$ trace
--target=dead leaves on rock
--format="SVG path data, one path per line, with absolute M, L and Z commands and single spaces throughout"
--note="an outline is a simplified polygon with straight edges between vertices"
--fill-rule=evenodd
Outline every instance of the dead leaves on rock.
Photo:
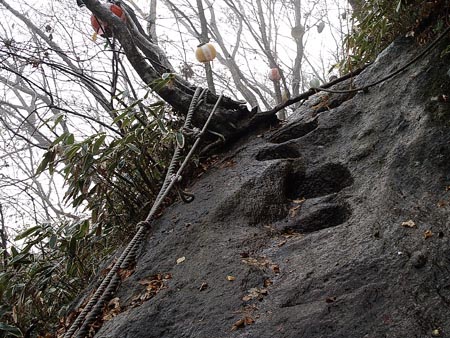
M 267 288 L 259 288 L 255 287 L 248 290 L 248 294 L 243 297 L 242 300 L 246 302 L 256 299 L 257 300 L 262 300 L 264 296 L 265 296 L 269 293 L 268 292 Z
M 245 319 L 243 318 L 241 319 L 240 319 L 234 323 L 231 329 L 231 331 L 234 331 L 240 328 L 243 328 L 245 325 Z
M 272 264 L 271 266 L 272 270 L 275 274 L 279 274 L 280 272 L 280 270 L 279 265 L 275 264 Z
M 243 328 L 247 325 L 251 325 L 255 322 L 254 318 L 253 313 L 258 308 L 254 301 L 262 301 L 264 297 L 269 294 L 269 287 L 273 285 L 273 281 L 269 278 L 265 278 L 262 287 L 254 287 L 250 288 L 242 298 L 242 301 L 246 303 L 246 304 L 240 312 L 244 314 L 244 316 L 234 323 L 231 329 L 233 331 Z M 279 274 L 280 270 L 279 265 L 274 263 L 266 257 L 249 257 L 248 252 L 243 255 L 241 253 L 242 261 L 243 263 L 263 270 L 271 270 L 275 274 Z
M 227 159 L 229 160 L 224 160 L 219 166 L 219 168 L 224 169 L 222 168 L 227 168 L 234 167 L 236 165 L 236 161 L 233 159 Z
M 289 216 L 290 218 L 294 218 L 298 213 L 302 205 L 305 200 L 305 198 L 303 198 L 301 199 L 294 200 L 292 201 L 295 205 L 295 206 L 289 209 Z
M 433 234 L 431 230 L 426 230 L 423 235 L 425 239 L 427 239 L 433 236 Z
M 110 300 L 104 310 L 102 316 L 102 320 L 104 321 L 108 321 L 115 317 L 116 316 L 121 312 L 120 299 L 117 297 Z
M 231 329 L 231 331 L 233 331 L 243 328 L 247 325 L 251 325 L 254 324 L 255 320 L 251 317 L 249 316 L 245 316 L 245 317 L 240 319 L 234 323 Z
M 144 287 L 144 291 L 133 298 L 129 306 L 123 306 L 119 297 L 116 297 L 110 300 L 104 307 L 101 315 L 96 322 L 92 324 L 89 335 L 89 337 L 92 337 L 98 329 L 102 326 L 103 322 L 111 320 L 122 312 L 131 307 L 137 307 L 149 299 L 154 297 L 157 293 L 166 287 L 166 282 L 173 277 L 170 273 L 164 274 L 160 273 L 143 279 L 137 282 Z M 82 308 L 80 308 L 72 312 L 68 317 L 60 319 L 60 326 L 57 332 L 57 337 L 63 337 L 66 330 L 81 312 Z M 118 273 L 122 281 L 128 278 L 134 271 L 134 269 L 120 269 Z M 84 307 L 90 298 L 91 297 L 87 297 Z
M 266 257 L 258 257 L 256 258 L 252 257 L 248 257 L 243 259 L 242 258 L 242 262 L 249 265 L 262 269 L 271 269 L 275 274 L 279 274 L 280 273 L 280 269 L 278 264 L 273 263 L 271 260 Z
M 242 259 L 242 262 L 251 266 L 256 267 L 263 270 L 267 270 L 269 269 L 275 274 L 280 274 L 280 269 L 279 265 L 274 263 L 266 257 L 246 257 L 247 258 Z M 249 289 L 247 294 L 243 296 L 242 300 L 246 302 L 253 300 L 262 300 L 262 298 L 268 294 L 268 289 L 273 283 L 272 279 L 266 278 L 263 283 L 263 288 L 256 287 Z
M 135 271 L 135 269 L 133 268 L 131 269 L 120 269 L 118 270 L 118 274 L 122 282 L 130 277 Z
M 417 227 L 415 222 L 413 220 L 409 220 L 401 223 L 402 226 L 406 228 L 415 228 Z M 423 235 L 424 239 L 427 239 L 432 237 L 433 236 L 433 232 L 430 229 L 423 231 Z M 438 237 L 443 237 L 443 233 L 441 232 L 440 231 Z
M 273 283 L 273 281 L 269 279 L 265 279 L 263 285 L 264 283 L 264 287 L 266 287 L 266 288 L 272 285 Z
M 250 304 L 252 305 L 247 305 L 234 313 L 239 314 L 239 319 L 233 323 L 232 328 L 231 326 L 231 331 L 236 331 L 236 330 L 245 328 L 245 326 L 251 325 L 255 323 L 255 319 L 259 318 L 259 315 L 255 314 L 255 311 L 259 310 L 258 309 L 258 307 L 254 304 Z
M 154 297 L 161 290 L 166 287 L 167 281 L 171 279 L 172 275 L 169 273 L 165 274 L 157 274 L 146 278 L 139 281 L 139 284 L 144 285 L 145 289 L 142 293 L 134 297 L 131 304 L 134 307 L 141 305 L 144 302 Z
M 400 224 L 404 227 L 411 228 L 417 227 L 416 226 L 416 225 L 414 221 L 412 220 L 407 220 L 409 221 L 405 221 Z

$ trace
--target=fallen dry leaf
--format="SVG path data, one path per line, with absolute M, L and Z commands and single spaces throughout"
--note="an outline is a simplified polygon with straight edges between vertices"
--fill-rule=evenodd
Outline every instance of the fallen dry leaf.
M 433 234 L 431 230 L 426 230 L 424 233 L 424 238 L 427 239 L 431 237 L 432 237 Z
M 252 325 L 255 321 L 252 317 L 246 316 L 244 319 L 245 324 L 248 325 Z
M 184 256 L 179 258 L 176 260 L 177 265 L 178 264 L 179 264 L 185 261 L 186 259 Z
M 230 160 L 224 161 L 219 167 L 219 168 L 223 168 L 234 167 L 236 165 L 236 161 L 232 159 Z
M 280 273 L 280 269 L 278 265 L 277 264 L 273 264 L 272 267 L 272 271 L 277 274 Z
M 118 273 L 120 277 L 121 281 L 123 281 L 130 277 L 134 272 L 136 270 L 133 268 L 131 269 L 119 269 Z
M 231 331 L 234 331 L 245 326 L 245 318 L 243 318 L 239 320 L 234 323 L 231 329 Z
M 138 281 L 138 283 L 145 286 L 149 284 L 154 283 L 156 281 L 160 281 L 164 278 L 162 278 L 162 274 L 158 273 L 158 274 L 142 279 Z
M 437 202 L 437 206 L 440 208 L 444 207 L 448 205 L 448 202 L 447 201 L 443 201 L 441 200 Z
M 434 337 L 440 337 L 441 335 L 441 333 L 439 329 L 433 329 L 431 335 Z
M 53 338 L 54 336 L 53 334 L 49 333 L 45 333 L 45 335 L 38 335 L 37 338 Z
M 242 299 L 244 302 L 247 302 L 251 300 L 253 298 L 249 295 L 244 296 Z
M 272 280 L 268 279 L 265 279 L 264 282 L 264 287 L 267 287 L 273 284 Z
M 287 240 L 286 239 L 281 241 L 276 245 L 279 247 L 280 247 L 287 243 Z
M 113 260 L 105 269 L 101 270 L 100 275 L 102 276 L 106 276 L 112 268 L 117 261 L 117 258 L 114 258 Z
M 139 294 L 133 298 L 131 304 L 133 307 L 138 306 L 147 300 L 155 296 L 161 289 L 165 288 L 165 282 L 173 276 L 169 273 L 163 274 L 159 273 L 157 274 L 143 279 L 137 282 L 145 287 L 145 291 Z
M 325 301 L 328 303 L 332 303 L 336 301 L 337 297 L 335 296 L 331 297 L 327 297 Z
M 413 222 L 415 221 L 409 220 L 404 222 L 403 222 L 400 224 L 404 227 L 412 228 L 416 226 L 417 225 Z
M 102 316 L 102 318 L 104 321 L 108 321 L 115 317 L 116 316 L 121 312 L 120 301 L 121 300 L 117 297 L 116 297 L 112 299 L 111 299 L 108 304 Z
M 242 260 L 242 262 L 246 264 L 260 268 L 265 268 L 269 266 L 271 262 L 265 257 L 259 257 L 257 258 L 249 257 Z
M 229 281 L 233 281 L 237 278 L 236 277 L 229 275 L 227 277 L 228 282 Z
M 294 217 L 297 215 L 298 211 L 301 207 L 301 205 L 298 205 L 290 209 L 289 210 L 289 217 L 293 218 Z
M 249 300 L 255 299 L 262 300 L 264 296 L 265 296 L 268 294 L 268 290 L 264 288 L 259 288 L 255 287 L 248 290 L 248 294 L 243 297 L 242 300 L 246 302 L 251 301 Z

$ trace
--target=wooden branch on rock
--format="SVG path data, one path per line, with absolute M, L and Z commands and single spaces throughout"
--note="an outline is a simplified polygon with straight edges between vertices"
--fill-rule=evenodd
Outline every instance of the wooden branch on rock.
M 344 81 L 355 76 L 359 74 L 371 64 L 368 64 L 364 66 L 337 79 L 327 83 L 318 88 L 312 88 L 305 92 L 297 96 L 287 100 L 281 104 L 277 105 L 273 109 L 263 112 L 256 114 L 253 119 L 255 120 L 262 119 L 272 116 L 281 110 L 293 104 L 306 99 L 320 91 L 321 88 L 325 89 Z

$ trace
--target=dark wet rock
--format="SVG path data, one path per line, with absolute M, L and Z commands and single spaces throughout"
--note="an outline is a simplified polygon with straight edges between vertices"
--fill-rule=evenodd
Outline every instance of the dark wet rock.
M 294 230 L 303 233 L 317 231 L 322 229 L 329 228 L 342 224 L 350 217 L 351 213 L 349 206 L 345 203 L 338 203 L 333 200 L 332 196 L 326 196 L 324 199 L 323 197 L 307 199 L 299 206 L 298 210 L 294 210 L 283 222 L 279 222 L 274 225 L 277 229 L 284 232 L 290 230 Z M 294 205 L 293 208 L 297 208 Z
M 317 119 L 313 119 L 307 122 L 299 121 L 295 121 L 285 126 L 278 131 L 274 132 L 270 138 L 270 142 L 277 143 L 281 143 L 302 137 L 316 129 L 318 127 L 318 123 Z
M 450 241 L 447 235 L 450 220 L 450 104 L 434 99 L 442 94 L 450 95 L 450 79 L 447 73 L 450 63 L 450 55 L 440 53 L 450 44 L 450 39 L 403 73 L 363 93 L 358 93 L 352 97 L 339 98 L 329 95 L 328 102 L 335 102 L 327 109 L 319 111 L 318 106 L 324 99 L 317 94 L 297 110 L 286 125 L 248 135 L 221 155 L 223 159 L 196 180 L 189 188 L 197 197 L 191 204 L 175 203 L 155 223 L 138 257 L 134 273 L 122 283 L 117 293 L 124 311 L 102 326 L 96 337 L 163 338 L 262 338 L 348 338 L 353 337 L 382 338 L 429 337 L 437 328 L 443 337 L 450 336 Z M 376 62 L 351 81 L 355 85 L 365 85 L 381 78 L 409 61 L 421 47 L 409 39 L 402 39 L 392 45 L 380 55 Z M 157 295 L 137 306 L 131 306 L 133 299 L 146 290 L 139 281 L 159 273 L 171 275 Z M 233 331 L 233 324 L 248 316 L 255 321 Z M 408 229 L 400 224 L 411 219 L 417 226 Z M 424 239 L 424 232 L 431 229 L 434 236 Z M 176 264 L 179 257 L 185 257 L 184 263 Z M 209 287 L 200 290 L 204 282 Z M 231 282 L 226 276 L 236 277 Z
M 286 143 L 288 144 L 283 144 L 275 146 L 267 147 L 263 148 L 256 156 L 257 161 L 264 161 L 278 159 L 291 159 L 301 157 L 300 151 L 297 146 L 293 143 Z
M 287 194 L 289 198 L 293 199 L 304 198 L 312 198 L 338 192 L 344 188 L 352 184 L 353 180 L 352 175 L 346 167 L 338 163 L 327 163 L 317 168 L 311 170 L 303 175 L 293 174 L 288 177 L 289 182 Z
M 426 254 L 420 251 L 417 251 L 412 254 L 410 259 L 412 264 L 415 268 L 421 268 L 425 266 L 427 259 Z

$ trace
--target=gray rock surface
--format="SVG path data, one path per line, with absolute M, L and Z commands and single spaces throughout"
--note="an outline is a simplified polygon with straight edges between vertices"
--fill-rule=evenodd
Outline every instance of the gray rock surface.
M 448 38 L 445 43 L 403 73 L 370 90 L 353 96 L 318 93 L 298 109 L 285 125 L 258 130 L 240 140 L 220 156 L 220 160 L 194 182 L 189 189 L 197 197 L 192 204 L 174 203 L 157 222 L 140 253 L 134 273 L 123 282 L 118 292 L 122 312 L 104 324 L 95 337 L 148 338 L 220 338 L 323 337 L 400 338 L 450 336 L 450 103 L 437 101 L 436 96 L 450 94 L 449 55 L 441 56 L 441 52 L 450 42 Z M 358 86 L 370 83 L 401 67 L 421 49 L 411 40 L 404 39 L 396 42 L 381 54 L 374 64 L 352 81 Z M 140 304 L 131 305 L 145 290 L 145 281 L 157 274 L 171 275 L 156 295 Z M 401 224 L 411 219 L 416 226 L 410 227 Z M 177 259 L 182 257 L 186 259 L 177 265 Z

